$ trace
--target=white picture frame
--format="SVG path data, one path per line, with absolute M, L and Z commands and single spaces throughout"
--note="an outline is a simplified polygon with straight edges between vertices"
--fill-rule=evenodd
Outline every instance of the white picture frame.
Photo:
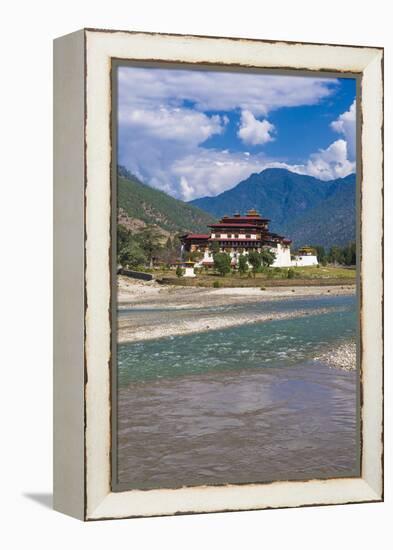
M 367 47 L 278 42 L 256 40 L 84 29 L 56 40 L 54 46 L 54 147 L 55 228 L 54 241 L 55 265 L 54 394 L 54 508 L 82 520 L 135 517 L 380 501 L 383 497 L 383 125 L 383 49 Z M 361 74 L 359 139 L 361 144 L 360 217 L 359 231 L 361 246 L 360 270 L 361 338 L 361 476 L 357 478 L 298 481 L 281 481 L 259 484 L 189 487 L 170 489 L 111 491 L 111 127 L 111 62 L 118 59 L 139 61 L 204 64 L 274 70 Z

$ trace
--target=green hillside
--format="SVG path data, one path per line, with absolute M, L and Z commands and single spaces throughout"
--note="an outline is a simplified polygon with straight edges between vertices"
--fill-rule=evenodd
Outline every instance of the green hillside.
M 206 232 L 209 224 L 214 222 L 214 218 L 209 214 L 192 205 L 185 203 L 170 196 L 163 192 L 148 186 L 144 184 L 122 167 L 119 167 L 118 174 L 118 207 L 124 211 L 130 219 L 141 220 L 147 224 L 154 224 L 171 233 L 186 232 Z
M 343 246 L 350 242 L 354 242 L 356 238 L 355 232 L 356 224 L 355 193 L 354 176 L 349 176 L 340 181 L 326 198 L 321 203 L 305 212 L 299 219 L 290 221 L 286 227 L 286 233 L 292 237 L 295 246 L 303 245 L 307 243 L 319 244 L 325 247 L 336 246 Z

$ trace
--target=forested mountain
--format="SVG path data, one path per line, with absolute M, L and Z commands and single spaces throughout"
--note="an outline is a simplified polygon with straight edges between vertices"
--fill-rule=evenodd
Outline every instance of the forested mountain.
M 209 214 L 190 204 L 185 203 L 170 196 L 141 182 L 121 165 L 118 169 L 118 206 L 120 214 L 120 223 L 135 229 L 141 228 L 146 225 L 156 225 L 169 234 L 175 234 L 181 232 L 206 232 L 209 224 L 214 222 L 214 218 Z
M 191 204 L 204 210 L 216 218 L 238 212 L 244 213 L 249 209 L 254 208 L 271 220 L 270 225 L 271 229 L 292 239 L 295 246 L 310 244 L 320 244 L 327 246 L 346 244 L 355 238 L 355 214 L 356 176 L 352 174 L 344 178 L 328 181 L 322 181 L 313 177 L 294 173 L 284 169 L 275 169 L 271 168 L 252 175 L 231 189 L 213 197 L 205 197 L 193 200 Z

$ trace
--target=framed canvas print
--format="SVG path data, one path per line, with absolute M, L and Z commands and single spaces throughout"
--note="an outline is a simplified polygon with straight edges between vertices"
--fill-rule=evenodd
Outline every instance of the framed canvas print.
M 383 490 L 383 49 L 377 48 L 85 29 L 55 40 L 54 53 L 55 324 L 54 345 L 54 506 L 58 511 L 86 520 L 382 501 Z

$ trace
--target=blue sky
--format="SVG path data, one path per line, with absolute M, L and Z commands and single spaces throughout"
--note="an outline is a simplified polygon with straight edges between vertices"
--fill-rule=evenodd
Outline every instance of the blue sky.
M 118 160 L 143 181 L 176 197 L 186 200 L 208 195 L 212 196 L 232 187 L 252 173 L 275 166 L 327 180 L 345 176 L 355 171 L 356 114 L 355 110 L 356 80 L 344 78 L 337 79 L 236 72 L 187 70 L 132 67 L 119 67 L 118 72 Z

